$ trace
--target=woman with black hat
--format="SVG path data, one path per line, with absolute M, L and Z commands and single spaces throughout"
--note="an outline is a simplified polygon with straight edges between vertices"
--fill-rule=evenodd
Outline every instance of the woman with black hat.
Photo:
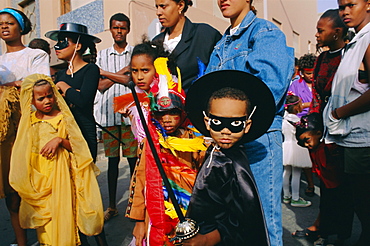
M 23 12 L 10 8 L 5 8 L 0 11 L 0 38 L 5 42 L 6 52 L 0 56 L 0 137 L 0 198 L 5 198 L 7 207 L 9 211 L 12 225 L 15 233 L 17 243 L 20 246 L 26 245 L 26 231 L 20 228 L 18 212 L 20 204 L 20 198 L 10 185 L 8 180 L 10 164 L 10 158 L 18 124 L 20 115 L 19 98 L 19 94 L 18 90 L 24 78 L 33 73 L 37 73 L 50 75 L 49 64 L 49 57 L 44 51 L 27 48 L 22 42 L 22 36 L 28 34 L 31 30 L 31 22 Z
M 83 55 L 89 47 L 92 58 L 96 52 L 95 44 L 101 41 L 100 39 L 88 34 L 86 26 L 74 23 L 64 23 L 60 25 L 60 30 L 50 31 L 45 34 L 45 36 L 58 42 L 54 47 L 58 58 L 69 63 L 68 68 L 60 71 L 56 75 L 56 85 L 64 96 L 79 126 L 88 145 L 94 161 L 97 155 L 97 147 L 95 123 L 93 112 L 93 104 L 100 76 L 99 68 L 95 64 L 94 58 L 89 64 L 83 60 Z
M 98 67 L 95 63 L 96 45 L 94 44 L 102 41 L 98 38 L 88 34 L 87 27 L 83 25 L 74 23 L 64 23 L 60 25 L 60 30 L 48 31 L 45 36 L 57 42 L 54 48 L 58 58 L 69 63 L 68 68 L 60 71 L 56 75 L 56 85 L 61 92 L 70 108 L 75 119 L 87 143 L 93 159 L 96 160 L 97 154 L 96 128 L 93 113 L 93 104 L 97 89 L 100 76 L 100 72 Z M 98 245 L 107 245 L 104 232 L 95 237 Z M 88 48 L 90 51 L 90 63 L 83 60 L 83 55 Z M 86 238 L 80 233 L 82 245 L 88 245 Z

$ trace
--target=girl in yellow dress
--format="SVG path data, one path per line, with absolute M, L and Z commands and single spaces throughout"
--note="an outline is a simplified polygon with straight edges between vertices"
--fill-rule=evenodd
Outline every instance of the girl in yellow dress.
M 96 178 L 97 169 L 93 162 L 90 152 L 78 126 L 64 100 L 57 90 L 50 77 L 39 74 L 34 74 L 26 78 L 22 83 L 20 100 L 22 114 L 12 156 L 10 174 L 10 184 L 19 194 L 22 199 L 19 213 L 21 228 L 36 228 L 39 241 L 41 245 L 80 245 L 79 230 L 86 235 L 96 235 L 101 232 L 103 224 L 103 211 L 100 193 Z

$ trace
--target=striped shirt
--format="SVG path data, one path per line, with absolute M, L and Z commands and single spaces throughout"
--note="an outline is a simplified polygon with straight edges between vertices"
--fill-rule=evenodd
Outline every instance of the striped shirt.
M 96 99 L 100 98 L 95 107 L 97 108 L 95 116 L 97 122 L 106 128 L 108 126 L 121 125 L 121 114 L 117 113 L 114 113 L 113 106 L 113 98 L 121 95 L 126 94 L 131 92 L 129 88 L 121 84 L 116 83 L 113 85 L 103 93 L 97 92 Z M 96 64 L 103 70 L 110 72 L 116 73 L 117 72 L 129 64 L 133 48 L 134 47 L 127 45 L 123 53 L 119 53 L 115 50 L 113 46 L 103 50 L 99 51 L 97 55 L 97 60 Z M 130 125 L 130 121 L 128 117 L 123 119 L 126 125 Z

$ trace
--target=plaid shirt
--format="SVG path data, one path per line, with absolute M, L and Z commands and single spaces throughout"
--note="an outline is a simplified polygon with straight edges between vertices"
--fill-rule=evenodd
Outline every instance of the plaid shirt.
M 113 106 L 113 99 L 118 96 L 129 93 L 131 92 L 129 88 L 120 84 L 116 83 L 113 85 L 103 93 L 97 92 L 96 98 L 98 101 L 95 106 L 97 110 L 95 116 L 97 122 L 103 126 L 107 127 L 108 126 L 121 125 L 121 114 L 117 113 L 114 113 Z M 113 47 L 113 46 L 98 52 L 96 64 L 102 69 L 106 71 L 115 73 L 123 68 L 129 64 L 133 48 L 132 46 L 127 45 L 124 52 L 118 53 Z M 130 125 L 130 121 L 129 118 L 124 118 L 124 122 L 126 125 Z

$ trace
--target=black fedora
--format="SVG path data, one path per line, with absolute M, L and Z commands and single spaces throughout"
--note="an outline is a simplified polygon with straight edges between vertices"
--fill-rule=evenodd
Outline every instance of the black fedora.
M 213 92 L 225 87 L 229 87 L 238 89 L 244 92 L 249 99 L 252 107 L 257 106 L 251 118 L 252 124 L 249 132 L 239 141 L 242 143 L 254 140 L 261 136 L 268 130 L 272 123 L 276 112 L 276 108 L 274 98 L 270 90 L 265 83 L 258 78 L 246 72 L 234 70 L 222 70 L 218 71 L 212 72 L 201 77 L 191 86 L 187 94 L 185 107 L 189 118 L 195 127 L 205 136 L 210 136 L 209 132 L 205 127 L 203 111 L 207 112 L 208 102 Z
M 55 41 L 58 41 L 58 35 L 61 33 L 67 33 L 65 34 L 72 33 L 77 34 L 82 36 L 83 37 L 90 39 L 95 43 L 97 43 L 101 42 L 101 39 L 92 35 L 88 34 L 88 30 L 86 26 L 81 24 L 73 23 L 62 23 L 59 30 L 55 30 L 47 32 L 45 35 L 46 37 L 51 39 Z

